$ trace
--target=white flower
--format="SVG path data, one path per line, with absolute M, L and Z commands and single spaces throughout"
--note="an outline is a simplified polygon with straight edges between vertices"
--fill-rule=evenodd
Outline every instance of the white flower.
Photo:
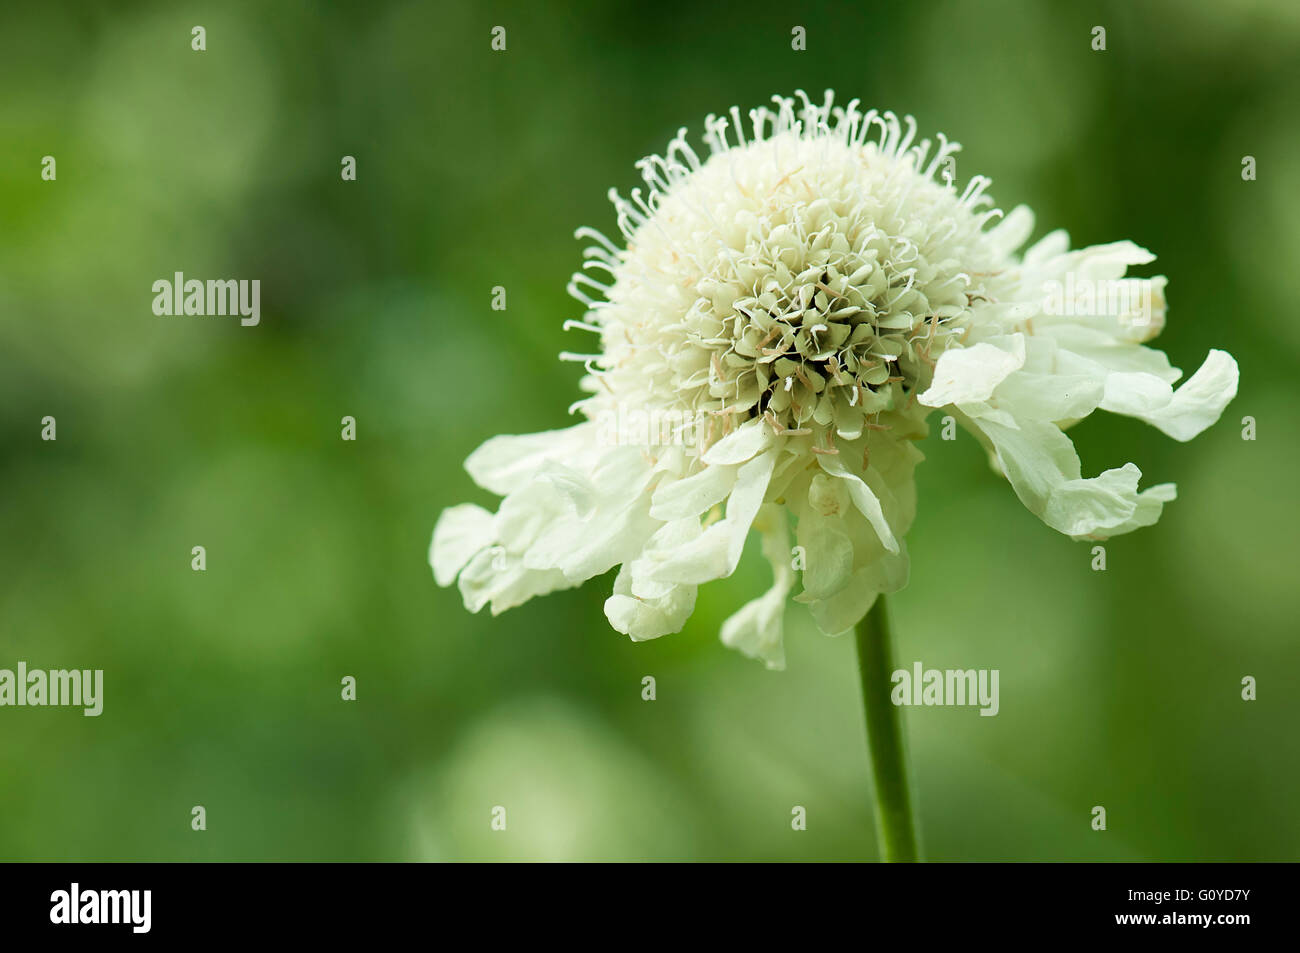
M 1238 374 L 1233 357 L 1216 349 L 1183 386 L 1163 353 L 1142 345 L 1164 326 L 1164 279 L 1124 278 L 1128 267 L 1150 263 L 1154 256 L 1127 240 L 1071 252 L 1060 230 L 1017 255 L 1033 228 L 1032 213 L 1020 206 L 999 222 L 980 175 L 959 191 L 951 182 L 956 143 L 915 139 L 913 119 L 807 100 L 801 100 L 705 120 L 708 157 L 701 159 L 680 131 L 665 153 L 637 163 L 649 190 L 611 196 L 626 249 L 587 228 L 577 233 L 595 240 L 569 290 L 590 308 L 584 320 L 567 323 L 599 337 L 593 353 L 561 355 L 585 363 L 583 422 L 562 431 L 491 438 L 465 464 L 477 484 L 505 498 L 496 514 L 466 503 L 442 513 L 429 555 L 439 585 L 457 580 L 468 609 L 498 612 L 621 566 L 605 609 L 611 625 L 639 641 L 680 630 L 693 609 L 698 585 L 733 573 L 750 530 L 758 531 L 774 577 L 771 590 L 740 609 L 722 628 L 722 641 L 776 668 L 783 665 L 782 616 L 791 591 L 829 635 L 851 629 L 879 595 L 905 586 L 909 569 L 904 540 L 916 507 L 913 471 L 932 410 L 954 415 L 982 442 L 1025 506 L 1051 527 L 1074 538 L 1101 539 L 1153 523 L 1175 494 L 1172 483 L 1138 490 L 1140 471 L 1131 463 L 1087 479 L 1064 428 L 1098 408 L 1143 419 L 1177 440 L 1188 440 L 1216 421 L 1236 391 Z

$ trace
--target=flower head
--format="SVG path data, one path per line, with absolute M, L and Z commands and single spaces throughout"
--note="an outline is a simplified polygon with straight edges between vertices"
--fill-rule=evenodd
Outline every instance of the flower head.
M 604 610 L 613 627 L 639 641 L 680 630 L 694 607 L 698 585 L 733 573 L 749 533 L 759 532 L 774 584 L 725 622 L 722 641 L 777 668 L 783 666 L 782 621 L 787 598 L 807 604 L 821 630 L 834 635 L 853 627 L 879 595 L 905 586 L 909 569 L 904 540 L 916 507 L 913 472 L 931 411 L 954 415 L 981 441 L 1026 507 L 1054 529 L 1078 539 L 1102 539 L 1154 523 L 1175 493 L 1171 483 L 1138 490 L 1140 471 L 1131 463 L 1086 479 L 1065 428 L 1099 408 L 1143 419 L 1178 440 L 1188 440 L 1216 421 L 1238 386 L 1235 360 L 1216 349 L 1184 385 L 1163 354 L 1142 344 L 1163 328 L 1165 279 L 1125 277 L 1129 265 L 1147 265 L 1155 256 L 1127 240 L 1070 252 L 1065 232 L 1053 232 L 1019 256 L 1034 221 L 1024 206 L 1003 217 L 984 192 L 990 180 L 978 175 L 960 190 L 952 181 L 956 144 L 941 136 L 916 142 L 914 120 L 806 98 L 774 98 L 775 107 L 705 119 L 707 157 L 696 153 L 681 130 L 664 153 L 638 162 L 647 189 L 612 195 L 625 248 L 584 227 L 577 234 L 594 240 L 569 290 L 590 309 L 583 320 L 566 323 L 596 340 L 589 353 L 560 355 L 586 365 L 585 398 L 573 406 L 586 420 L 565 430 L 489 439 L 465 463 L 476 483 L 505 498 L 496 514 L 467 503 L 443 511 L 429 553 L 439 585 L 457 580 L 468 609 L 498 612 L 621 566 Z

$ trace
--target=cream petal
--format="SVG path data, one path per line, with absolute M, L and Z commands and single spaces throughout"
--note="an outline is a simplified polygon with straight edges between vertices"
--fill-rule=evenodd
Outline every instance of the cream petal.
M 493 547 L 482 551 L 472 559 L 459 575 L 458 584 L 466 608 L 473 613 L 490 603 L 493 616 L 519 605 L 534 597 L 573 587 L 560 571 L 554 570 L 531 570 L 524 567 L 517 556 L 506 552 L 499 547 Z
M 867 583 L 871 573 L 864 569 L 854 575 L 853 584 L 846 586 L 830 598 L 809 602 L 809 610 L 819 629 L 827 635 L 840 635 L 854 628 L 870 609 L 880 594 L 879 590 L 873 588 Z
M 605 601 L 604 611 L 612 627 L 636 641 L 645 641 L 680 631 L 694 609 L 698 588 L 692 585 L 671 586 L 659 598 L 644 599 L 631 595 L 631 572 L 626 564 L 615 579 L 614 593 Z
M 656 564 L 654 552 L 673 552 L 685 546 L 701 536 L 703 532 L 698 516 L 689 516 L 662 525 L 651 537 L 644 548 L 642 554 L 628 564 L 629 574 L 628 580 L 629 594 L 641 599 L 652 600 L 662 598 L 678 583 L 662 581 L 654 578 L 652 571 Z
M 812 599 L 823 599 L 839 591 L 848 584 L 853 572 L 854 550 L 852 542 L 848 535 L 836 528 L 837 518 L 815 517 L 811 512 L 799 522 L 797 535 L 798 543 L 805 551 L 805 567 L 802 574 L 803 591 Z
M 755 417 L 743 424 L 734 431 L 721 439 L 706 451 L 702 458 L 705 464 L 740 464 L 749 460 L 771 445 L 772 435 L 762 417 Z
M 698 584 L 730 575 L 736 568 L 750 528 L 767 491 L 777 454 L 772 450 L 739 467 L 736 484 L 727 500 L 725 518 L 707 527 L 700 536 L 684 544 L 670 548 L 658 546 L 646 547 L 647 576 L 659 582 L 682 584 Z
M 1023 261 L 1026 266 L 1041 266 L 1067 253 L 1069 245 L 1068 233 L 1063 229 L 1058 229 L 1049 233 L 1028 249 L 1023 257 Z
M 601 574 L 637 556 L 661 523 L 648 515 L 648 497 L 633 496 L 629 502 L 599 506 L 589 519 L 562 518 L 553 522 L 524 554 L 524 565 L 535 569 L 557 568 L 571 581 L 577 583 Z
M 573 518 L 573 507 L 567 499 L 548 482 L 536 481 L 518 488 L 503 499 L 494 518 L 495 539 L 512 552 L 522 553 L 532 546 L 558 519 Z
M 931 386 L 917 398 L 922 405 L 931 407 L 987 401 L 1001 382 L 1025 363 L 1024 335 L 1014 334 L 1006 338 L 1009 350 L 987 342 L 981 342 L 968 347 L 952 347 L 939 357 Z
M 1176 484 L 1159 484 L 1139 493 L 1133 515 L 1123 522 L 1107 530 L 1105 537 L 1087 537 L 1091 538 L 1107 538 L 1124 534 L 1143 527 L 1154 525 L 1160 517 L 1164 503 L 1173 501 L 1177 498 Z
M 741 652 L 748 657 L 760 660 L 771 670 L 783 670 L 785 666 L 783 639 L 783 619 L 786 603 L 786 594 L 774 588 L 745 604 L 725 621 L 720 631 L 720 639 L 724 645 Z
M 907 585 L 909 574 L 909 559 L 905 548 L 896 554 L 884 551 L 877 542 L 873 552 L 870 546 L 858 546 L 859 565 L 841 588 L 823 598 L 815 598 L 806 590 L 795 597 L 795 602 L 806 603 L 820 630 L 829 635 L 839 635 L 852 628 L 870 608 L 878 594 L 899 591 Z
M 725 524 L 730 538 L 727 575 L 733 572 L 739 560 L 746 537 L 763 502 L 769 486 L 777 458 L 776 451 L 769 451 L 744 464 L 739 469 L 735 486 L 727 500 L 725 519 L 706 530 L 707 532 Z
M 838 456 L 818 455 L 818 463 L 824 471 L 845 481 L 851 498 L 857 508 L 876 531 L 883 545 L 891 552 L 899 552 L 899 545 L 887 520 L 884 515 L 880 499 L 862 479 L 848 470 Z
M 429 559 L 437 584 L 444 587 L 449 585 L 476 554 L 494 543 L 493 514 L 475 504 L 460 504 L 443 510 L 435 526 L 430 546 Z
M 1101 405 L 1107 411 L 1136 417 L 1140 417 L 1166 409 L 1172 400 L 1174 391 L 1169 383 L 1153 375 L 1134 372 L 1121 372 L 1106 375 L 1104 379 L 1104 399 Z
M 1057 368 L 1060 373 L 1085 374 L 1103 380 L 1108 372 L 1127 372 L 1151 374 L 1171 384 L 1181 378 L 1181 371 L 1171 366 L 1166 355 L 1158 350 L 1118 339 L 1102 331 L 1077 324 L 1060 324 L 1038 328 L 1038 336 L 1051 338 L 1058 344 Z
M 1008 257 L 1022 246 L 1032 233 L 1035 222 L 1034 216 L 1031 209 L 1023 204 L 1015 208 L 1000 222 L 986 233 L 986 238 L 999 257 Z
M 1053 279 L 1060 280 L 1068 273 L 1074 274 L 1075 280 L 1096 281 L 1122 278 L 1130 265 L 1145 265 L 1155 260 L 1155 256 L 1147 250 L 1128 240 L 1114 242 L 1068 251 L 1068 238 L 1064 232 L 1057 231 L 1046 237 L 1026 253 L 1024 263 L 1030 286 L 1037 287 L 1045 280 Z
M 701 471 L 686 478 L 663 482 L 653 495 L 650 513 L 654 518 L 665 521 L 700 515 L 725 498 L 734 486 L 737 478 L 737 468 L 715 464 L 705 466 Z
M 1124 277 L 1129 266 L 1150 264 L 1157 256 L 1128 239 L 1081 249 L 1071 255 L 1073 268 L 1080 277 L 1091 281 L 1117 279 Z
M 573 427 L 522 435 L 500 435 L 487 440 L 466 459 L 465 468 L 478 485 L 504 497 L 524 482 L 531 480 L 544 461 L 551 460 L 566 462 L 575 452 L 595 445 L 593 422 L 584 422 Z
M 1236 396 L 1240 370 L 1231 355 L 1221 350 L 1211 350 L 1202 366 L 1175 391 L 1166 382 L 1147 374 L 1110 374 L 1106 380 L 1102 409 L 1143 420 L 1176 440 L 1188 441 L 1216 422 L 1229 402 Z
M 764 504 L 754 523 L 761 534 L 763 552 L 773 570 L 773 586 L 761 596 L 747 603 L 724 622 L 720 635 L 723 644 L 764 662 L 767 668 L 774 670 L 784 669 L 783 622 L 786 600 L 794 581 L 789 544 L 788 522 L 784 509 L 777 504 Z
M 1014 414 L 1049 421 L 1073 420 L 1085 417 L 1097 408 L 1102 400 L 1104 389 L 1100 382 L 1089 376 L 1016 372 L 1000 384 L 996 392 L 997 407 L 1013 408 Z
M 1141 471 L 1131 463 L 1089 479 L 1082 478 L 1079 459 L 1071 441 L 1052 423 L 1018 418 L 1016 428 L 1009 428 L 983 417 L 972 421 L 993 443 L 1003 470 L 1024 505 L 1053 529 L 1076 538 L 1104 538 L 1135 527 L 1134 521 L 1139 505 L 1138 483 Z
M 598 491 L 590 479 L 576 469 L 556 461 L 544 460 L 534 476 L 534 481 L 546 483 L 555 491 L 557 496 L 565 500 L 574 513 L 581 517 L 589 515 L 594 507 Z
M 585 515 L 574 506 L 567 495 L 563 496 L 564 508 L 550 516 L 546 524 L 527 545 L 523 560 L 528 569 L 560 569 L 570 581 L 577 583 L 605 572 L 614 566 L 636 557 L 661 524 L 649 515 L 650 496 L 647 491 L 653 472 L 643 460 L 636 466 L 609 466 L 599 469 L 588 500 L 589 505 Z
M 1137 487 L 1142 473 L 1135 464 L 1127 463 L 1123 467 L 1106 470 L 1095 478 L 1067 480 L 1054 488 L 1048 501 L 1043 518 L 1047 524 L 1072 537 L 1092 537 L 1102 534 L 1109 535 L 1109 530 L 1130 520 L 1136 512 L 1138 495 Z

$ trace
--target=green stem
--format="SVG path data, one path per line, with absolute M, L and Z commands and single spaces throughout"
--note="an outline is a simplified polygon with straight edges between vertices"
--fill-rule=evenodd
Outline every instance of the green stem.
M 884 596 L 879 595 L 869 613 L 857 624 L 855 630 L 872 773 L 876 800 L 876 822 L 882 860 L 886 862 L 915 862 L 919 857 L 903 740 L 901 712 L 891 701 L 893 662 L 890 630 Z

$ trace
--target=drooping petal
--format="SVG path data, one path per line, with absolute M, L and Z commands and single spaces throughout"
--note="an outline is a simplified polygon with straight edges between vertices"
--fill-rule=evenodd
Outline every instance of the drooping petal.
M 1104 538 L 1134 528 L 1132 521 L 1139 507 L 1138 485 L 1140 470 L 1130 463 L 1121 468 L 1109 470 L 1094 478 L 1083 479 L 1079 459 L 1071 441 L 1052 423 L 1029 419 L 1019 419 L 1015 428 L 985 418 L 972 421 L 991 441 L 1003 470 L 1023 504 L 1049 526 L 1074 538 Z M 1148 505 L 1163 501 L 1160 493 L 1146 498 Z
M 679 632 L 694 609 L 697 593 L 697 586 L 681 585 L 666 587 L 662 595 L 654 598 L 640 598 L 631 594 L 631 570 L 625 564 L 615 579 L 614 592 L 605 602 L 604 611 L 612 627 L 635 641 L 644 641 Z
M 653 562 L 642 557 L 624 563 L 616 579 L 613 594 L 605 601 L 605 614 L 614 628 L 637 641 L 643 641 L 680 631 L 695 606 L 697 589 L 695 585 L 665 583 L 649 578 L 647 570 L 653 568 Z M 698 520 L 692 517 L 674 521 L 662 526 L 649 543 L 668 549 L 687 544 L 700 536 L 701 531 Z
M 1149 423 L 1176 440 L 1188 441 L 1216 422 L 1229 402 L 1237 395 L 1239 371 L 1236 361 L 1225 351 L 1211 350 L 1202 366 L 1175 391 L 1164 381 L 1151 375 L 1114 373 L 1107 377 L 1102 409 L 1134 417 Z
M 783 620 L 787 597 L 794 581 L 789 544 L 788 522 L 784 509 L 778 505 L 765 503 L 755 521 L 755 528 L 761 533 L 763 552 L 773 570 L 773 586 L 761 596 L 747 603 L 724 622 L 720 635 L 723 644 L 764 662 L 769 669 L 777 670 L 784 669 Z

